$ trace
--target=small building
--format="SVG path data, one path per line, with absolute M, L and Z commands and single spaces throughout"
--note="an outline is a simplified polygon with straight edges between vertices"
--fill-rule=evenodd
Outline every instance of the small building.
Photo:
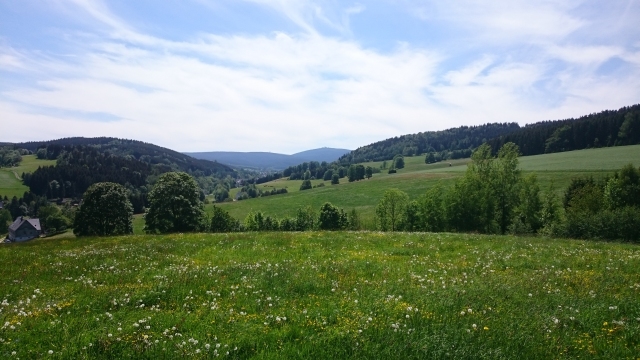
M 21 242 L 30 240 L 38 237 L 41 233 L 41 225 L 39 219 L 26 219 L 20 215 L 9 227 L 8 239 L 13 242 Z

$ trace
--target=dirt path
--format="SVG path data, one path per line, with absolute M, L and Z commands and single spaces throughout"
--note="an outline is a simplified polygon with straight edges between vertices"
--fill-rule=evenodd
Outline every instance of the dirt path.
M 21 181 L 22 181 L 22 178 L 18 175 L 16 171 L 12 171 L 16 178 L 17 179 Z

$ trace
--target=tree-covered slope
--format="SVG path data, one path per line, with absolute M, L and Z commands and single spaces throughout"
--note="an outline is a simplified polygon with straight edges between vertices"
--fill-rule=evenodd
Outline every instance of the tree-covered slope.
M 465 126 L 439 131 L 424 132 L 399 136 L 376 142 L 359 148 L 341 157 L 338 161 L 344 165 L 373 161 L 391 160 L 397 154 L 409 156 L 430 152 L 441 152 L 446 151 L 451 153 L 449 158 L 470 157 L 472 149 L 491 139 L 520 130 L 518 123 L 493 123 L 477 126 Z
M 234 170 L 228 166 L 217 162 L 194 158 L 176 151 L 140 141 L 105 137 L 92 138 L 74 137 L 47 141 L 19 143 L 14 146 L 27 149 L 37 153 L 39 149 L 46 149 L 46 158 L 55 159 L 63 152 L 68 152 L 79 146 L 94 149 L 98 152 L 131 158 L 153 165 L 166 166 L 174 170 L 218 176 L 234 175 Z
M 545 121 L 527 125 L 516 131 L 491 139 L 489 143 L 495 151 L 508 142 L 512 142 L 518 145 L 523 155 L 532 155 L 584 149 L 594 147 L 604 147 L 640 144 L 640 104 L 624 107 L 618 110 L 606 110 L 598 113 L 586 115 L 576 119 L 572 118 L 563 120 Z

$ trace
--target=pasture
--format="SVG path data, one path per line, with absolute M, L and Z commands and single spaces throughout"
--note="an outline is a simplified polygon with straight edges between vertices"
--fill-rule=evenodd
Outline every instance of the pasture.
M 300 180 L 292 181 L 282 179 L 258 185 L 258 187 L 267 189 L 288 187 L 289 193 L 275 196 L 218 204 L 236 218 L 243 220 L 250 211 L 261 211 L 266 214 L 277 217 L 293 216 L 299 207 L 310 206 L 317 211 L 324 202 L 329 202 L 348 211 L 355 209 L 359 212 L 366 228 L 374 229 L 373 219 L 376 204 L 388 188 L 397 188 L 407 193 L 411 199 L 415 199 L 436 184 L 441 184 L 445 187 L 452 185 L 458 177 L 462 176 L 466 170 L 469 159 L 452 160 L 428 165 L 424 163 L 424 156 L 405 157 L 405 168 L 398 170 L 398 174 L 389 174 L 384 170 L 380 173 L 374 175 L 371 179 L 348 183 L 347 178 L 340 179 L 340 185 L 331 185 L 329 181 L 325 181 L 325 186 L 299 192 Z M 631 146 L 591 149 L 518 158 L 523 175 L 536 174 L 540 186 L 543 191 L 552 186 L 557 195 L 562 195 L 572 178 L 587 176 L 599 178 L 612 174 L 616 170 L 631 162 L 635 167 L 640 166 L 640 145 Z M 365 166 L 380 167 L 382 162 L 364 163 Z M 323 181 L 314 179 L 314 186 Z M 208 205 L 209 210 L 214 205 Z
M 0 246 L 0 318 L 0 358 L 100 359 L 127 358 L 196 358 L 265 359 L 288 358 L 379 358 L 535 359 L 566 358 L 635 359 L 640 352 L 640 248 L 634 245 L 534 238 L 453 234 L 351 232 L 312 232 L 304 233 L 269 233 L 201 234 L 48 240 Z
M 23 196 L 24 193 L 30 189 L 22 183 L 21 175 L 24 173 L 31 173 L 41 166 L 48 166 L 57 164 L 55 160 L 43 160 L 37 159 L 35 155 L 27 155 L 22 156 L 22 160 L 19 166 L 7 168 L 0 168 L 0 195 L 11 198 L 15 196 L 19 198 Z

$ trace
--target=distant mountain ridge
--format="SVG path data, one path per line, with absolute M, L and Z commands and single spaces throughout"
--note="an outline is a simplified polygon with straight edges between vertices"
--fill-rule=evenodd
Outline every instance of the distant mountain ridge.
M 282 170 L 290 166 L 297 165 L 304 162 L 316 161 L 319 162 L 332 162 L 351 151 L 347 149 L 341 149 L 324 147 L 304 151 L 290 155 L 268 152 L 226 152 L 222 151 L 202 152 L 185 152 L 185 154 L 198 159 L 208 160 L 237 167 L 246 168 L 261 169 Z

